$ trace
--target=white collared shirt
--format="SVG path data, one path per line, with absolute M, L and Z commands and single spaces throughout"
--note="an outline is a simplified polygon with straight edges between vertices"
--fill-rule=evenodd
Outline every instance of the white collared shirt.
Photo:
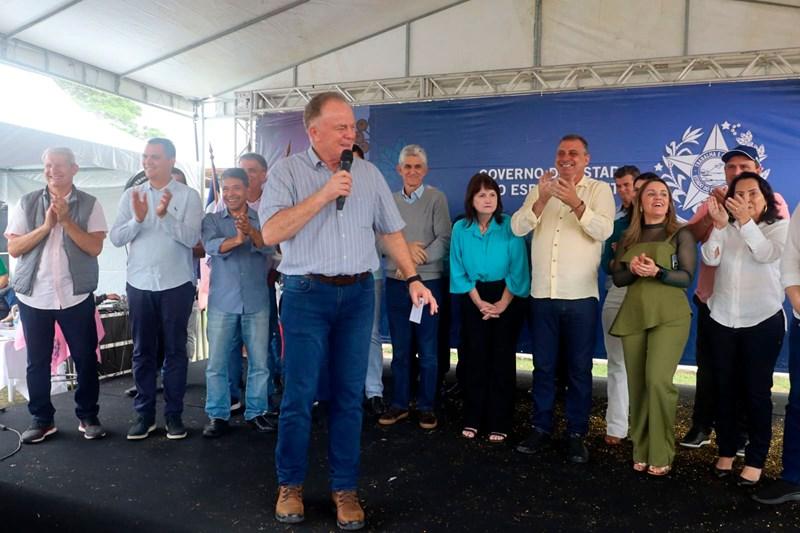
M 782 308 L 784 294 L 780 279 L 780 262 L 789 226 L 789 220 L 777 220 L 772 224 L 758 223 L 751 220 L 742 226 L 735 222 L 722 229 L 714 228 L 708 239 L 701 247 L 702 260 L 707 266 L 717 266 L 712 294 L 708 301 L 711 317 L 721 325 L 731 328 L 739 328 L 755 326 L 774 315 Z
M 28 296 L 17 293 L 16 297 L 24 304 L 37 309 L 65 309 L 76 305 L 82 302 L 88 297 L 89 293 L 73 295 L 74 288 L 70 272 L 68 259 L 63 244 L 64 227 L 58 223 L 51 229 L 43 250 L 32 288 L 32 295 Z M 27 219 L 19 202 L 9 219 L 5 235 L 24 235 L 36 228 L 28 228 Z M 102 207 L 96 199 L 87 223 L 87 233 L 108 232 L 107 224 Z M 64 198 L 68 203 L 70 194 Z
M 793 286 L 800 286 L 800 204 L 794 211 L 791 218 L 784 252 L 781 258 L 781 282 L 784 289 Z M 800 319 L 800 315 L 793 309 L 793 313 L 796 318 Z
M 550 198 L 539 218 L 533 212 L 532 207 L 538 198 L 538 185 L 531 189 L 523 205 L 512 217 L 511 226 L 513 233 L 519 237 L 534 231 L 531 250 L 532 262 L 532 274 L 531 295 L 535 298 L 543 298 L 572 300 L 598 296 L 597 273 L 604 241 L 612 234 L 615 211 L 614 199 L 609 184 L 584 177 L 575 185 L 578 196 L 585 204 L 583 215 L 579 220 L 569 207 L 555 197 Z

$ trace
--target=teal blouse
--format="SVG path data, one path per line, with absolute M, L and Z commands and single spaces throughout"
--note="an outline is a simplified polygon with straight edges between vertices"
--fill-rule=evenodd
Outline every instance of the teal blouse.
M 456 294 L 467 293 L 475 287 L 476 282 L 505 281 L 507 289 L 515 296 L 526 297 L 530 294 L 531 277 L 527 250 L 524 239 L 513 235 L 510 226 L 510 217 L 504 213 L 500 225 L 492 218 L 485 234 L 481 234 L 477 221 L 469 225 L 465 219 L 457 221 L 453 228 L 450 247 L 450 292 Z
M 615 251 L 612 247 L 612 244 L 617 243 L 621 240 L 624 233 L 629 226 L 630 220 L 628 216 L 623 216 L 615 220 L 612 234 L 605 242 L 601 260 L 601 267 L 606 274 L 611 275 L 612 273 L 609 268 L 609 262 L 615 258 Z

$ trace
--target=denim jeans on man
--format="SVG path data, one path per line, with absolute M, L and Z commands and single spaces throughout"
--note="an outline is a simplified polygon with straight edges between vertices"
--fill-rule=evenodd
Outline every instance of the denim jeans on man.
M 230 419 L 229 362 L 232 345 L 240 346 L 242 341 L 247 348 L 247 362 L 248 366 L 244 418 L 249 421 L 267 411 L 267 385 L 269 374 L 267 367 L 267 355 L 269 332 L 269 309 L 265 307 L 260 312 L 236 314 L 223 312 L 209 306 L 207 332 L 209 341 L 210 353 L 206 371 L 207 394 L 205 410 L 209 418 L 226 420 Z
M 282 366 L 281 357 L 282 346 L 278 318 L 278 310 L 275 286 L 268 285 L 269 297 L 269 335 L 267 365 L 269 373 L 267 398 L 268 398 L 268 411 L 277 411 L 279 404 L 273 404 L 273 397 L 277 391 L 276 380 L 280 379 Z M 242 355 L 243 339 L 236 336 L 230 343 L 229 366 L 228 370 L 230 395 L 232 400 L 240 400 L 242 396 L 242 377 L 244 372 Z
M 372 327 L 367 372 L 365 383 L 365 397 L 369 399 L 375 397 L 383 397 L 383 363 L 382 342 L 380 332 L 381 312 L 384 287 L 384 280 L 375 278 L 375 294 L 374 298 L 375 304 Z
M 783 460 L 783 470 L 780 478 L 790 483 L 800 485 L 800 322 L 797 318 L 793 317 L 791 322 L 789 360 L 790 391 L 786 407 L 786 415 L 784 423 Z
M 387 307 L 393 351 L 391 367 L 394 386 L 393 391 L 392 406 L 408 410 L 410 397 L 410 363 L 414 354 L 419 354 L 419 373 L 420 383 L 417 393 L 417 409 L 422 412 L 433 411 L 437 385 L 438 335 L 439 314 L 430 315 L 427 308 L 423 310 L 420 324 L 414 324 L 409 319 L 412 307 L 412 303 L 408 295 L 408 287 L 405 281 L 386 278 L 386 293 Z M 442 286 L 440 278 L 424 282 L 437 301 L 441 301 Z
M 592 399 L 592 370 L 598 315 L 598 298 L 590 297 L 574 300 L 539 298 L 531 298 L 531 333 L 534 364 L 532 396 L 533 400 L 532 427 L 545 433 L 551 433 L 554 425 L 553 419 L 556 388 L 556 369 L 558 358 L 562 353 L 568 369 L 568 383 L 565 410 L 568 434 L 586 435 Z
M 269 305 L 269 324 L 270 332 L 267 364 L 269 372 L 268 389 L 268 410 L 274 412 L 278 410 L 279 406 L 279 401 L 276 402 L 277 395 L 280 391 L 278 384 L 282 374 L 282 361 L 281 356 L 283 348 L 279 322 L 277 299 L 277 293 L 275 283 L 268 283 Z
M 229 395 L 232 401 L 237 401 L 241 400 L 242 394 L 242 378 L 244 371 L 243 367 L 244 361 L 242 350 L 244 345 L 241 336 L 235 335 L 229 342 L 228 366 Z
M 99 385 L 97 371 L 97 334 L 94 316 L 95 310 L 94 295 L 90 293 L 85 300 L 76 305 L 63 309 L 38 309 L 18 302 L 21 322 L 25 336 L 28 357 L 27 382 L 30 399 L 28 406 L 30 412 L 36 422 L 42 424 L 53 423 L 55 410 L 51 402 L 51 366 L 54 338 L 54 324 L 58 322 L 70 350 L 71 356 L 76 368 L 78 385 L 75 391 L 76 415 L 81 420 L 98 414 Z
M 299 275 L 284 275 L 281 312 L 285 346 L 284 365 L 284 391 L 281 406 L 276 454 L 278 481 L 280 485 L 302 485 L 307 472 L 312 404 L 317 393 L 318 381 L 327 380 L 329 387 L 328 455 L 332 490 L 351 490 L 356 488 L 359 469 L 362 416 L 362 396 L 366 372 L 374 305 L 374 281 L 371 275 L 350 285 L 337 286 Z M 327 360 L 327 372 L 321 376 L 320 372 Z

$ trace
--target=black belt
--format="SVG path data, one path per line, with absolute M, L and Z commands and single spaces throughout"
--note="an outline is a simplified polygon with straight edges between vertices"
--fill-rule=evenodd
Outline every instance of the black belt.
M 344 286 L 351 285 L 366 278 L 372 274 L 368 271 L 353 275 L 345 275 L 329 276 L 318 274 L 309 274 L 305 277 L 324 283 L 337 286 Z

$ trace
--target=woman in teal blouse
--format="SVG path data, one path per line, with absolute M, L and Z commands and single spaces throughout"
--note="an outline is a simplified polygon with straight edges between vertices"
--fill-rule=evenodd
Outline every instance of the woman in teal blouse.
M 505 443 L 511 425 L 516 372 L 516 344 L 526 308 L 525 301 L 530 291 L 530 272 L 526 247 L 523 239 L 513 235 L 510 228 L 510 217 L 503 213 L 499 188 L 493 179 L 484 172 L 472 177 L 468 185 L 465 200 L 465 218 L 455 224 L 452 232 L 450 254 L 450 292 L 461 297 L 461 341 L 459 353 L 463 367 L 464 409 L 464 426 L 461 434 L 466 438 L 474 439 L 480 431 L 488 432 L 490 443 Z

